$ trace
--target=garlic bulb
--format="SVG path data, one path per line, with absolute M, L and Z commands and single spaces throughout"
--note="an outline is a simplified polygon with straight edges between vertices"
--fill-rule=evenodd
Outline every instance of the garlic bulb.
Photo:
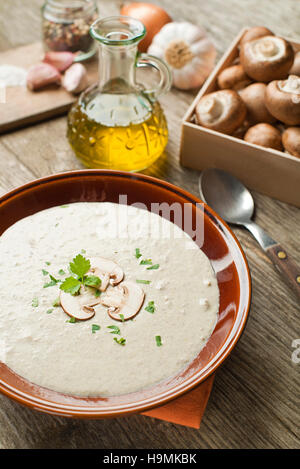
M 197 26 L 187 22 L 172 22 L 165 25 L 154 38 L 152 43 L 148 49 L 148 53 L 158 57 L 166 61 L 173 73 L 173 83 L 175 87 L 185 90 L 201 86 L 212 70 L 214 66 L 216 55 L 216 50 L 213 44 L 207 36 L 205 31 Z

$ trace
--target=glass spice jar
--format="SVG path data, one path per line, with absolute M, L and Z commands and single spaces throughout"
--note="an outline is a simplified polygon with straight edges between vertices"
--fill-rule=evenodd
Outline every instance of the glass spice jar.
M 42 27 L 44 47 L 46 51 L 69 51 L 77 54 L 76 61 L 86 60 L 94 55 L 96 51 L 94 42 L 89 33 L 90 26 L 99 16 L 97 6 L 95 0 L 47 0 L 42 7 Z

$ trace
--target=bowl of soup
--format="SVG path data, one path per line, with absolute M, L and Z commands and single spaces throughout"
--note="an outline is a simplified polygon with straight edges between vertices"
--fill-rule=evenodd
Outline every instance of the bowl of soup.
M 235 346 L 245 326 L 250 306 L 251 286 L 249 270 L 245 256 L 234 234 L 213 210 L 193 195 L 174 185 L 145 175 L 105 170 L 81 170 L 50 176 L 37 180 L 11 191 L 0 199 L 1 232 L 0 237 L 0 279 L 2 307 L 0 314 L 0 391 L 21 403 L 42 411 L 59 415 L 87 418 L 113 417 L 148 410 L 178 397 L 200 384 L 219 367 Z

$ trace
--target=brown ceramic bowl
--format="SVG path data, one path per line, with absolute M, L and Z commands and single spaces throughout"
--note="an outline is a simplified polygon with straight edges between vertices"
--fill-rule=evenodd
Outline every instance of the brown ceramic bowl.
M 209 258 L 216 272 L 220 293 L 220 305 L 218 321 L 213 333 L 205 346 L 189 366 L 176 375 L 148 389 L 138 392 L 105 398 L 84 398 L 61 394 L 36 385 L 17 375 L 0 362 L 0 392 L 30 407 L 52 414 L 81 418 L 106 418 L 144 411 L 163 404 L 187 392 L 202 382 L 218 368 L 236 345 L 245 325 L 250 306 L 251 284 L 249 270 L 245 256 L 234 234 L 213 210 L 205 205 L 204 214 L 204 242 L 202 249 Z M 49 207 L 80 201 L 108 201 L 118 203 L 119 194 L 127 194 L 128 203 L 143 202 L 149 208 L 151 202 L 183 203 L 189 203 L 192 207 L 193 221 L 200 215 L 201 210 L 196 205 L 200 200 L 187 192 L 169 183 L 143 175 L 107 170 L 80 170 L 51 176 L 34 181 L 12 191 L 0 199 L 1 234 L 11 225 L 22 218 Z

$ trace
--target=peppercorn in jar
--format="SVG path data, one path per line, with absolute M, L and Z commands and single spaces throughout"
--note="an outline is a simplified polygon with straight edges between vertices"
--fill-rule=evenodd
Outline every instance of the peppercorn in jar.
M 95 46 L 92 38 L 89 33 L 90 26 L 98 17 L 98 10 L 95 0 L 47 0 L 42 8 L 42 26 L 44 46 L 47 51 L 68 51 L 78 54 L 76 60 L 84 60 L 89 58 L 95 54 Z

